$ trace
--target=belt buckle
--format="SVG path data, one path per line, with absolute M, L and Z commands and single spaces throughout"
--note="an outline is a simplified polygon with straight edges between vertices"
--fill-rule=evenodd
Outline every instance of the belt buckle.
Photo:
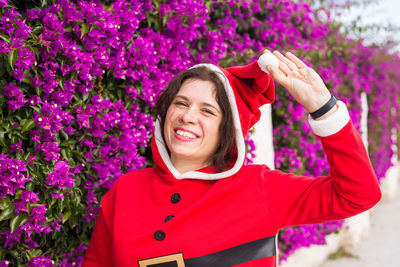
M 177 266 L 178 267 L 185 267 L 183 256 L 183 254 L 181 253 L 176 253 L 178 254 L 174 254 L 163 256 L 158 257 L 142 260 L 141 260 L 138 262 L 140 267 L 151 267 L 152 265 L 165 263 L 176 262 Z

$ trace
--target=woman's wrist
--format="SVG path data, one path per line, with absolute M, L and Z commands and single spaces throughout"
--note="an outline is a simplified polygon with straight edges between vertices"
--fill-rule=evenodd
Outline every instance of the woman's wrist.
M 336 112 L 338 110 L 338 106 L 336 103 L 335 106 L 334 106 L 327 112 L 323 115 L 319 117 L 314 119 L 315 120 L 322 120 L 328 117 L 332 114 Z
M 325 118 L 331 114 L 336 111 L 337 107 L 337 101 L 338 101 L 334 95 L 332 94 L 329 99 L 328 101 L 327 101 L 321 106 L 316 110 L 312 112 L 310 112 L 311 117 L 315 120 L 320 120 Z M 335 107 L 336 105 L 336 109 Z
M 331 109 L 327 114 L 318 119 L 313 119 L 310 114 L 308 117 L 308 121 L 313 132 L 318 136 L 323 137 L 328 136 L 334 134 L 342 129 L 348 122 L 350 118 L 348 111 L 345 104 L 339 100 L 336 106 Z

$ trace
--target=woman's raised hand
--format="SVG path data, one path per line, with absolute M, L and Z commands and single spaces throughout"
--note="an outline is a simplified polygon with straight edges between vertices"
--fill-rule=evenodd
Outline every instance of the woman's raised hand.
M 289 51 L 283 55 L 278 51 L 274 51 L 273 53 L 279 61 L 279 67 L 277 68 L 271 65 L 266 67 L 273 79 L 285 88 L 294 97 L 296 101 L 303 105 L 309 113 L 313 112 L 317 110 L 330 100 L 331 95 L 321 78 L 313 69 L 304 64 L 301 60 L 291 53 Z M 332 112 L 328 112 L 326 115 L 330 114 L 337 109 L 333 107 Z M 264 53 L 272 53 L 265 49 Z

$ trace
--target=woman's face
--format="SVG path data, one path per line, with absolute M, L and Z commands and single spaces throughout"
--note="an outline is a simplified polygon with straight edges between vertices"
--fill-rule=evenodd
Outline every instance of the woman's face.
M 222 118 L 222 113 L 218 104 L 215 98 L 215 86 L 212 82 L 195 79 L 188 79 L 182 85 L 167 111 L 164 126 L 164 137 L 171 154 L 170 155 L 173 164 L 187 162 L 194 162 L 199 164 L 199 168 L 210 165 L 208 161 L 211 156 L 216 150 L 219 144 L 219 128 Z

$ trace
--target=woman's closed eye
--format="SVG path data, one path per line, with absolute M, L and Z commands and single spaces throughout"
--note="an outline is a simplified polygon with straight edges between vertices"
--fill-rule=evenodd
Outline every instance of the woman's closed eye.
M 215 113 L 210 109 L 205 108 L 205 109 L 202 110 L 203 112 L 211 115 L 215 115 Z
M 188 104 L 182 101 L 175 101 L 174 104 L 178 106 L 183 106 L 187 107 L 188 105 Z

